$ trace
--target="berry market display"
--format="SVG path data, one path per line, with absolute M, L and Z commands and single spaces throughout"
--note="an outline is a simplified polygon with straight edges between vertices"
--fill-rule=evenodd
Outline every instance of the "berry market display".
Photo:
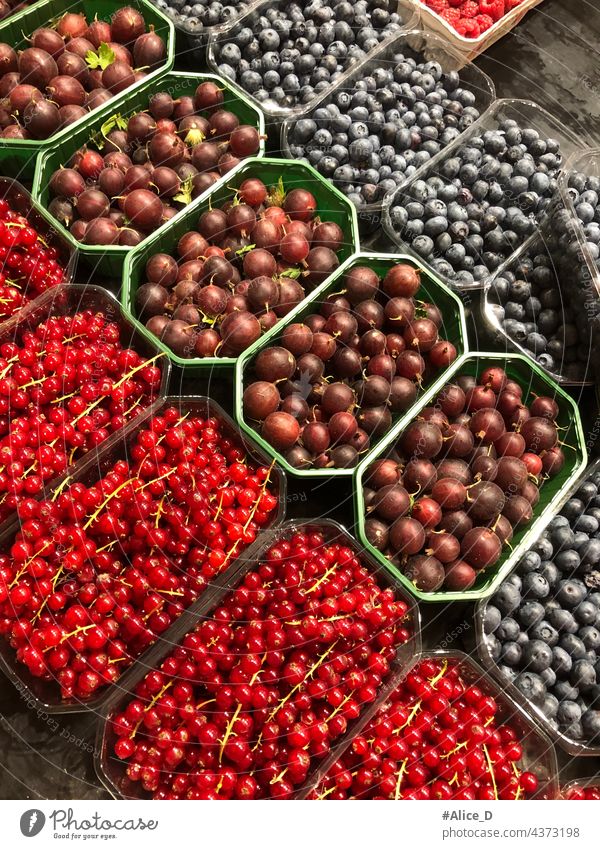
M 259 153 L 262 139 L 259 127 L 241 122 L 236 113 L 235 97 L 228 93 L 231 109 L 224 106 L 226 92 L 217 78 L 206 78 L 188 95 L 173 98 L 169 83 L 180 84 L 178 75 L 167 77 L 167 86 L 144 98 L 147 108 L 133 113 L 126 120 L 119 112 L 103 122 L 99 133 L 91 137 L 86 145 L 76 151 L 66 164 L 47 176 L 50 197 L 49 212 L 79 241 L 86 245 L 108 245 L 135 246 L 240 163 L 242 159 Z
M 397 0 L 336 0 L 330 3 L 320 0 L 300 4 L 294 0 L 269 0 L 256 8 L 233 29 L 212 39 L 209 48 L 210 61 L 218 73 L 236 82 L 257 100 L 268 113 L 279 114 L 309 103 L 319 94 L 327 90 L 351 65 L 360 60 L 382 41 L 397 32 L 413 12 L 403 8 L 399 13 Z
M 132 795 L 155 798 L 220 799 L 292 798 L 355 720 L 373 703 L 403 654 L 402 646 L 414 650 L 419 623 L 401 592 L 388 585 L 349 537 L 328 522 L 318 522 L 277 531 L 228 593 L 221 593 L 215 608 L 135 685 L 133 694 L 112 707 L 105 730 L 106 771 Z M 217 654 L 211 647 L 217 643 L 222 647 Z
M 495 573 L 505 554 L 512 549 L 513 536 L 533 521 L 544 485 L 561 472 L 566 463 L 564 435 L 556 421 L 561 411 L 564 418 L 566 396 L 524 395 L 531 390 L 524 373 L 518 381 L 511 379 L 500 365 L 485 366 L 485 356 L 472 358 L 473 370 L 458 369 L 452 379 L 387 448 L 383 455 L 364 470 L 362 502 L 364 513 L 362 532 L 370 545 L 384 554 L 426 599 L 442 592 L 465 592 Z M 571 421 L 566 427 L 572 438 L 577 438 L 576 428 Z M 567 409 L 575 417 L 574 406 Z
M 354 249 L 355 223 L 352 206 L 307 166 L 274 159 L 260 159 L 245 164 L 199 206 L 193 209 L 142 251 L 133 252 L 124 270 L 129 283 L 123 302 L 168 351 L 180 360 L 213 361 L 235 359 L 325 280 Z
M 46 486 L 85 454 L 98 446 L 146 408 L 157 398 L 169 366 L 162 361 L 163 355 L 145 356 L 141 352 L 150 348 L 132 333 L 131 325 L 120 319 L 117 305 L 106 293 L 94 287 L 60 286 L 48 291 L 41 302 L 13 325 L 5 326 L 0 345 L 0 521 L 10 517 L 21 503 L 40 495 Z
M 503 17 L 527 2 L 527 0 L 417 0 L 423 5 L 436 14 L 448 25 L 462 37 L 466 39 L 476 39 L 483 35 L 495 24 L 502 21 Z
M 304 157 L 322 174 L 333 181 L 359 208 L 380 202 L 454 140 L 478 118 L 493 96 L 493 83 L 471 66 L 466 74 L 455 71 L 456 58 L 450 53 L 446 53 L 443 42 L 431 36 L 425 38 L 412 33 L 400 36 L 365 66 L 354 72 L 333 94 L 329 94 L 305 115 L 286 121 L 283 132 L 284 144 L 294 158 Z M 440 56 L 440 61 L 427 61 L 423 54 Z M 423 46 L 418 50 L 413 47 L 415 39 Z
M 243 418 L 294 469 L 351 469 L 390 428 L 394 419 L 411 408 L 420 391 L 450 366 L 457 356 L 457 347 L 445 337 L 450 332 L 458 345 L 462 345 L 461 308 L 447 293 L 445 325 L 440 307 L 429 299 L 442 301 L 444 297 L 434 282 L 426 279 L 422 287 L 421 269 L 413 263 L 366 255 L 353 260 L 328 287 L 328 294 L 307 305 L 303 315 L 287 322 L 276 340 L 269 340 L 244 367 Z
M 102 475 L 92 466 L 72 484 L 68 478 L 47 499 L 24 499 L 19 509 L 20 529 L 5 536 L 0 562 L 0 632 L 16 653 L 15 675 L 19 676 L 22 664 L 34 678 L 43 680 L 54 704 L 63 700 L 87 701 L 99 695 L 203 593 L 209 581 L 220 574 L 255 538 L 258 531 L 271 523 L 277 511 L 281 480 L 271 468 L 257 464 L 219 410 L 209 403 L 171 399 L 129 438 L 127 450 L 118 449 L 113 463 L 104 462 Z
M 542 788 L 536 772 L 543 772 L 542 758 L 531 757 L 532 740 L 524 732 L 522 719 L 517 720 L 513 709 L 480 670 L 464 655 L 446 657 L 441 653 L 426 658 L 412 668 L 403 680 L 383 702 L 363 731 L 353 739 L 309 797 L 321 800 L 371 799 L 406 800 L 512 800 L 534 798 Z M 527 768 L 522 765 L 525 759 L 530 763 Z
M 552 118 L 533 104 L 498 101 L 488 113 L 493 124 L 489 129 L 473 129 L 466 140 L 453 146 L 442 159 L 420 178 L 415 179 L 392 196 L 386 210 L 389 235 L 402 244 L 406 244 L 445 280 L 460 289 L 481 287 L 499 266 L 535 232 L 555 193 L 564 155 L 559 140 L 537 130 L 533 125 L 537 121 L 554 125 Z M 561 129 L 564 139 L 569 139 L 568 132 Z
M 590 475 L 583 478 L 539 540 L 521 559 L 515 572 L 500 587 L 482 612 L 484 643 L 482 649 L 503 680 L 511 681 L 520 694 L 543 716 L 546 724 L 557 733 L 559 742 L 574 753 L 580 746 L 600 747 L 600 597 L 599 587 L 600 539 L 600 474 L 596 465 Z
M 15 140 L 27 139 L 40 140 L 48 139 L 59 130 L 83 118 L 89 111 L 97 108 L 141 79 L 148 73 L 166 62 L 167 46 L 162 36 L 146 25 L 143 12 L 138 8 L 123 6 L 115 10 L 108 22 L 77 12 L 65 12 L 57 21 L 51 21 L 28 34 L 28 39 L 22 46 L 0 42 L 0 93 L 2 97 L 0 116 L 1 138 Z

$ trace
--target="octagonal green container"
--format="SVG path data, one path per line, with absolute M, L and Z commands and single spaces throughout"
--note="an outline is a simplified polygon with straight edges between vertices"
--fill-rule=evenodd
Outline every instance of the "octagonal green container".
M 133 97 L 136 91 L 168 70 L 173 66 L 175 54 L 175 32 L 173 22 L 153 4 L 147 0 L 73 0 L 67 5 L 61 0 L 41 0 L 12 16 L 0 25 L 0 42 L 6 42 L 17 50 L 27 48 L 30 35 L 40 27 L 53 25 L 64 13 L 84 13 L 89 22 L 96 18 L 109 21 L 114 12 L 126 5 L 136 8 L 143 14 L 147 27 L 153 26 L 156 33 L 166 42 L 167 52 L 165 60 L 160 67 L 152 71 L 140 82 L 135 83 L 111 99 L 106 105 L 93 110 L 87 115 L 44 140 L 26 139 L 0 139 L 0 168 L 3 174 L 22 180 L 28 180 L 33 177 L 39 155 L 44 153 L 55 145 L 67 142 L 84 126 L 105 112 L 106 107 L 109 115 L 116 103 Z
M 383 440 L 376 451 L 367 456 L 357 469 L 354 490 L 357 536 L 368 551 L 419 599 L 424 602 L 476 601 L 491 596 L 515 566 L 521 556 L 539 536 L 556 512 L 572 482 L 587 464 L 586 443 L 578 408 L 574 400 L 540 368 L 527 357 L 515 354 L 481 353 L 469 353 L 458 359 L 448 371 L 445 382 L 451 382 L 460 374 L 478 376 L 489 364 L 503 367 L 509 377 L 521 386 L 525 403 L 529 403 L 537 395 L 547 395 L 554 398 L 559 406 L 558 424 L 565 457 L 565 464 L 559 474 L 547 480 L 540 490 L 540 500 L 534 508 L 532 522 L 514 533 L 510 548 L 506 546 L 499 561 L 491 567 L 480 572 L 472 588 L 464 592 L 443 590 L 433 593 L 427 593 L 417 589 L 398 567 L 368 541 L 365 532 L 365 508 L 363 496 L 363 479 L 371 463 L 393 449 L 406 426 L 417 418 L 421 410 L 435 400 L 441 386 L 435 386 L 422 397 L 412 414 L 398 423 Z
M 443 284 L 417 260 L 410 256 L 362 252 L 356 254 L 349 259 L 308 298 L 286 316 L 282 321 L 244 352 L 238 361 L 236 368 L 235 395 L 235 416 L 240 427 L 255 439 L 268 454 L 275 459 L 291 475 L 303 478 L 324 479 L 333 476 L 353 476 L 355 468 L 298 469 L 290 465 L 283 455 L 262 438 L 257 430 L 244 418 L 243 407 L 244 376 L 258 352 L 267 347 L 278 344 L 283 330 L 287 325 L 299 321 L 317 310 L 319 305 L 331 294 L 343 288 L 342 279 L 349 270 L 358 265 L 365 265 L 373 269 L 381 278 L 392 267 L 400 263 L 406 263 L 419 270 L 421 275 L 421 288 L 419 292 L 423 299 L 433 303 L 441 309 L 443 315 L 442 336 L 456 346 L 459 356 L 468 350 L 468 343 L 464 308 L 459 297 Z M 437 374 L 427 393 L 439 390 L 447 381 L 451 367 Z M 411 420 L 420 401 L 416 401 L 414 409 L 396 416 L 393 430 Z M 366 458 L 377 455 L 379 444 L 388 437 L 382 437 L 366 454 Z
M 301 187 L 310 189 L 317 202 L 317 213 L 340 226 L 344 234 L 344 243 L 338 254 L 339 260 L 345 260 L 355 252 L 359 245 L 358 229 L 355 207 L 335 188 L 309 165 L 305 163 L 270 158 L 256 159 L 247 159 L 191 204 L 181 213 L 163 226 L 128 254 L 124 269 L 121 301 L 123 307 L 139 330 L 150 337 L 156 345 L 168 355 L 172 362 L 190 372 L 206 375 L 213 370 L 232 369 L 238 358 L 225 357 L 195 358 L 182 358 L 178 356 L 146 329 L 143 323 L 136 318 L 135 296 L 138 286 L 145 282 L 144 271 L 147 260 L 156 252 L 174 253 L 179 239 L 187 232 L 195 229 L 200 215 L 212 207 L 217 207 L 232 197 L 239 186 L 247 179 L 253 177 L 259 178 L 268 186 L 275 186 L 281 177 L 286 191 Z M 275 327 L 281 326 L 286 317 Z M 326 281 L 315 292 L 319 292 Z M 259 342 L 266 338 L 266 333 Z
M 193 94 L 200 83 L 207 80 L 216 81 L 224 90 L 223 107 L 232 111 L 239 117 L 241 122 L 255 126 L 262 137 L 264 133 L 264 120 L 261 112 L 253 106 L 243 93 L 230 83 L 214 75 L 172 72 L 146 81 L 135 91 L 108 102 L 96 115 L 53 146 L 39 158 L 35 173 L 32 194 L 42 206 L 47 207 L 50 200 L 49 183 L 54 171 L 65 165 L 76 151 L 95 137 L 100 136 L 102 126 L 111 116 L 119 115 L 125 119 L 147 107 L 151 96 L 158 91 L 167 91 L 175 98 Z M 93 246 L 78 241 L 54 218 L 56 230 L 78 248 L 82 261 L 99 273 L 115 278 L 120 278 L 126 256 L 134 250 L 130 247 L 117 245 Z M 264 139 L 261 139 L 258 157 L 264 155 Z M 144 247 L 155 237 L 152 233 L 139 247 Z M 183 209 L 171 221 L 178 219 L 187 210 Z

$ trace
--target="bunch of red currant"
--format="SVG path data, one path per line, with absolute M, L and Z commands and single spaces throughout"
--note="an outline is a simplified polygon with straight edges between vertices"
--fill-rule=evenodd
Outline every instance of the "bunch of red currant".
M 158 362 L 146 359 L 121 343 L 119 325 L 100 312 L 87 310 L 67 316 L 52 315 L 33 328 L 23 325 L 17 328 L 13 340 L 0 343 L 0 521 L 10 515 L 17 507 L 21 499 L 40 494 L 47 483 L 65 471 L 75 460 L 100 443 L 153 402 L 160 388 L 161 368 Z
M 494 697 L 478 686 L 467 681 L 461 664 L 453 659 L 429 658 L 418 664 L 392 694 L 360 735 L 355 737 L 347 750 L 335 763 L 312 797 L 320 799 L 398 799 L 484 800 L 529 798 L 539 789 L 537 776 L 518 767 L 524 753 L 516 729 L 501 720 L 499 707 Z
M 51 500 L 25 499 L 20 506 L 21 526 L 11 545 L 0 557 L 0 633 L 10 642 L 19 661 L 36 677 L 58 682 L 63 698 L 87 699 L 114 680 L 202 593 L 209 580 L 222 571 L 271 519 L 278 503 L 273 486 L 269 486 L 269 469 L 249 464 L 241 446 L 227 435 L 219 419 L 186 414 L 170 406 L 139 431 L 128 452 L 128 460 L 118 460 L 105 475 L 89 486 L 81 482 L 57 488 Z
M 0 199 L 0 321 L 7 319 L 36 297 L 57 284 L 64 282 L 65 270 L 59 261 L 58 251 L 54 246 L 50 246 L 26 218 L 11 209 L 6 199 Z
M 333 744 L 373 700 L 392 669 L 397 646 L 407 641 L 414 632 L 407 605 L 391 588 L 383 589 L 352 548 L 340 541 L 327 542 L 323 533 L 309 525 L 282 535 L 206 620 L 202 621 L 158 667 L 148 673 L 136 687 L 135 694 L 111 719 L 115 755 L 128 762 L 126 776 L 157 799 L 219 799 L 290 798 L 304 782 L 313 767 L 329 753 Z

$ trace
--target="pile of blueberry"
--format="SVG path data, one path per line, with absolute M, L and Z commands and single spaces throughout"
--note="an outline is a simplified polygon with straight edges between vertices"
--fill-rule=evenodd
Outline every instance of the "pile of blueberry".
M 512 682 L 525 697 L 542 711 L 550 725 L 573 740 L 600 743 L 600 471 L 596 471 L 581 483 L 534 547 L 523 556 L 516 570 L 502 585 L 486 607 L 484 625 L 488 649 L 501 674 Z
M 407 53 L 396 53 L 390 60 L 369 70 L 367 75 L 335 93 L 328 104 L 314 110 L 310 116 L 298 119 L 291 127 L 288 139 L 293 158 L 304 158 L 324 176 L 332 180 L 358 207 L 380 201 L 456 138 L 479 117 L 474 93 L 461 85 L 459 74 L 455 70 L 445 74 L 437 61 L 426 62 Z
M 280 0 L 246 23 L 242 22 L 229 38 L 220 40 L 213 45 L 219 73 L 238 83 L 260 102 L 271 107 L 289 108 L 310 102 L 316 95 L 328 89 L 350 65 L 361 59 L 381 41 L 401 28 L 402 17 L 394 0 L 312 0 L 308 3 Z
M 390 207 L 390 223 L 397 234 L 436 271 L 461 288 L 482 284 L 501 263 L 534 232 L 541 215 L 550 203 L 562 161 L 559 142 L 554 139 L 544 138 L 532 127 L 520 127 L 514 119 L 504 119 L 497 128 L 473 134 L 464 144 L 458 146 L 424 179 L 415 179 L 406 188 L 397 190 Z
M 174 22 L 192 33 L 199 33 L 205 29 L 227 23 L 247 10 L 249 3 L 244 0 L 235 0 L 229 3 L 218 0 L 153 0 L 156 6 L 168 15 Z
M 577 382 L 585 380 L 590 364 L 589 326 L 577 292 L 571 284 L 574 275 L 561 273 L 562 261 L 554 234 L 549 234 L 544 244 L 537 240 L 512 268 L 506 270 L 492 281 L 488 295 L 490 306 L 506 335 L 529 352 L 538 363 L 552 373 Z

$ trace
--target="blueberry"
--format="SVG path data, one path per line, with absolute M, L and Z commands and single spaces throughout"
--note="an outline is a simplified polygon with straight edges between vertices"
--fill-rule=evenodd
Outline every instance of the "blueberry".
M 587 592 L 585 585 L 580 581 L 576 579 L 569 579 L 560 581 L 556 597 L 559 602 L 565 606 L 570 608 L 574 608 L 584 600 Z
M 551 668 L 553 669 L 559 678 L 563 678 L 569 675 L 573 664 L 573 661 L 570 654 L 561 646 L 554 646 L 552 652 L 553 656 Z
M 583 733 L 588 741 L 593 741 L 597 744 L 598 740 L 600 740 L 600 710 L 588 710 L 583 713 L 581 720 L 581 725 Z
M 514 682 L 516 686 L 523 695 L 526 698 L 534 704 L 541 706 L 545 698 L 546 694 L 545 686 L 539 676 L 532 672 L 522 672 L 517 677 Z
M 596 674 L 593 665 L 586 659 L 579 659 L 574 662 L 569 679 L 573 686 L 578 688 L 580 692 L 585 692 L 593 687 L 596 683 Z
M 517 639 L 518 636 L 521 630 L 518 623 L 511 617 L 506 617 L 501 622 L 495 632 L 497 638 L 503 642 Z
M 571 657 L 574 660 L 583 659 L 586 653 L 586 648 L 581 639 L 579 639 L 575 634 L 567 633 L 561 636 L 559 643 L 560 647 L 564 649 Z
M 531 628 L 529 636 L 533 640 L 541 640 L 551 647 L 556 646 L 559 639 L 559 633 L 549 622 L 543 621 L 538 623 Z
M 516 615 L 522 627 L 528 629 L 543 621 L 546 614 L 546 612 L 543 605 L 536 601 L 527 601 L 521 606 Z
M 561 633 L 577 633 L 579 625 L 571 612 L 561 608 L 547 612 L 547 617 L 550 624 Z
M 559 705 L 557 715 L 558 722 L 563 726 L 579 722 L 582 714 L 580 706 L 575 701 L 564 699 Z
M 548 582 L 540 573 L 529 573 L 524 576 L 523 581 L 523 595 L 535 599 L 542 599 L 549 595 L 550 588 Z
M 522 574 L 524 574 L 537 571 L 540 567 L 541 563 L 541 557 L 539 553 L 535 551 L 529 551 L 524 555 L 523 555 L 519 561 L 517 569 Z
M 579 629 L 578 634 L 579 637 L 588 651 L 596 651 L 600 650 L 600 631 L 595 627 L 590 625 L 586 625 Z
M 551 647 L 541 640 L 537 639 L 532 639 L 523 647 L 522 661 L 522 665 L 530 671 L 538 673 L 546 669 L 551 665 L 553 656 Z
M 544 699 L 541 707 L 544 714 L 547 718 L 552 719 L 557 716 L 559 706 L 559 702 L 557 698 L 552 693 L 547 693 Z
M 518 608 L 521 600 L 520 592 L 512 585 L 504 583 L 494 595 L 493 600 L 496 607 L 505 614 L 509 614 Z
M 489 634 L 495 632 L 501 621 L 502 617 L 499 609 L 493 605 L 488 603 L 485 608 L 483 626 L 484 624 L 484 633 Z

